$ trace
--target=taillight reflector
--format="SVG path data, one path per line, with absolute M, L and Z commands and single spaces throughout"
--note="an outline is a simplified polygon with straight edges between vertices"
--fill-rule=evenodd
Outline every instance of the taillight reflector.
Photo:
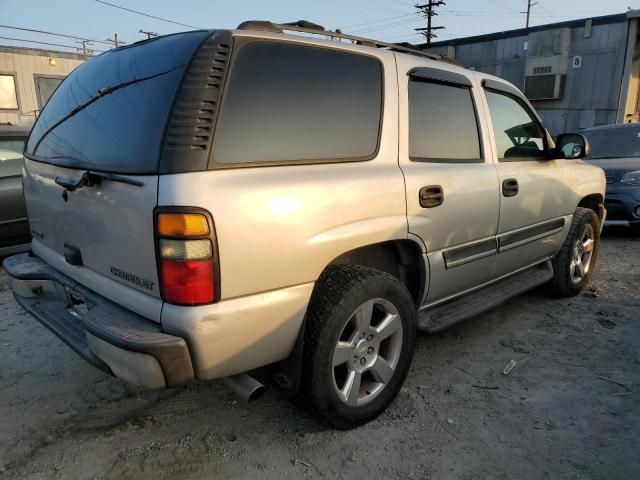
M 210 303 L 215 300 L 214 268 L 211 260 L 199 261 L 176 261 L 163 259 L 161 262 L 161 274 L 164 300 L 170 303 L 185 305 L 192 305 Z

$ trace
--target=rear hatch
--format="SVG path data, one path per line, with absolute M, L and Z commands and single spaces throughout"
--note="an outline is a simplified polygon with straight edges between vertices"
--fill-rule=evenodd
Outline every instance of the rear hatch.
M 153 212 L 157 204 L 159 161 L 165 129 L 178 90 L 188 65 L 198 47 L 210 33 L 198 31 L 158 38 L 105 53 L 79 66 L 55 91 L 34 126 L 25 151 L 24 191 L 33 235 L 33 252 L 67 275 L 101 294 L 149 318 L 159 320 L 161 304 L 156 261 Z

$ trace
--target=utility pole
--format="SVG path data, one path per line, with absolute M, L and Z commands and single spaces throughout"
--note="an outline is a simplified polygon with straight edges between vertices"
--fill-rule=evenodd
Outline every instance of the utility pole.
M 437 16 L 436 7 L 442 6 L 447 4 L 442 0 L 428 0 L 428 3 L 420 5 L 416 3 L 415 7 L 427 20 L 427 27 L 417 28 L 413 30 L 420 32 L 426 38 L 427 46 L 431 44 L 432 39 L 438 37 L 433 31 L 446 28 L 442 26 L 432 26 L 432 17 Z
M 93 50 L 87 48 L 87 45 L 91 45 L 93 41 L 87 40 L 79 40 L 78 43 L 81 43 L 81 47 L 77 48 L 77 50 L 81 50 L 84 55 L 91 55 L 93 54 Z
M 139 33 L 146 35 L 147 35 L 147 39 L 149 39 L 153 37 L 157 37 L 158 35 L 157 33 L 148 31 L 144 31 L 141 29 L 140 28 Z
M 117 48 L 122 45 L 126 45 L 128 43 L 127 42 L 120 40 L 117 33 L 115 33 L 113 39 L 108 38 L 104 40 L 111 43 L 116 47 L 114 48 Z
M 532 0 L 527 0 L 527 8 L 526 12 L 521 12 L 522 14 L 526 13 L 526 28 L 529 28 L 530 23 L 530 19 L 531 7 L 532 7 L 538 4 L 537 2 L 532 2 Z

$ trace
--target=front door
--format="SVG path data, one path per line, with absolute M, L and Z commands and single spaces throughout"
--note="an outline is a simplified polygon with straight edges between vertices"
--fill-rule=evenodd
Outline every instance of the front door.
M 400 132 L 408 132 L 400 137 L 400 165 L 404 174 L 407 194 L 407 210 L 409 233 L 421 238 L 426 247 L 430 272 L 426 303 L 437 302 L 475 287 L 487 281 L 495 259 L 497 226 L 499 214 L 499 199 L 497 171 L 491 160 L 484 155 L 486 147 L 480 134 L 482 117 L 477 116 L 474 80 L 460 69 L 434 68 L 430 66 L 412 68 L 413 58 L 398 58 L 400 86 L 405 82 L 405 88 L 400 88 Z
M 546 259 L 559 249 L 571 220 L 573 194 L 565 177 L 570 174 L 568 161 L 551 159 L 548 136 L 540 121 L 521 94 L 508 85 L 493 81 L 485 81 L 485 94 L 494 134 L 496 162 L 501 189 L 500 220 L 498 230 L 498 252 L 492 278 L 497 278 Z

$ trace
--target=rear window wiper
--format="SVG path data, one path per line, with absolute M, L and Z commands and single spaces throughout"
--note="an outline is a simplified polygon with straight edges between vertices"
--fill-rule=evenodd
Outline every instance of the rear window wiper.
M 80 188 L 87 187 L 93 187 L 99 185 L 102 180 L 106 180 L 123 183 L 140 187 L 144 185 L 143 182 L 120 175 L 102 172 L 86 171 L 79 179 L 75 180 L 59 176 L 55 177 L 55 183 L 61 186 L 67 191 L 72 192 Z
M 185 65 L 181 64 L 168 70 L 152 75 L 120 83 L 110 87 L 103 87 L 98 90 L 98 94 L 82 104 L 77 106 L 45 131 L 38 140 L 31 153 L 35 155 L 39 146 L 45 137 L 60 125 L 95 102 L 108 95 L 116 91 L 129 86 L 164 75 L 184 66 Z

